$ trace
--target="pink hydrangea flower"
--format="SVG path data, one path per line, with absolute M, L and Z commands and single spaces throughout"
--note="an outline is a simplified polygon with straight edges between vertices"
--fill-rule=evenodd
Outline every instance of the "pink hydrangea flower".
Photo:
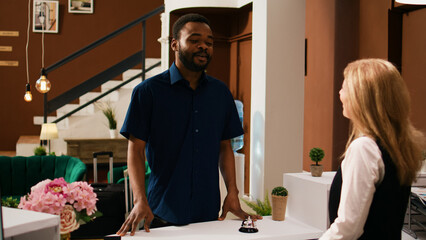
M 68 184 L 64 179 L 64 178 L 60 177 L 62 178 L 57 178 L 47 184 L 46 185 L 44 191 L 46 193 L 50 192 L 51 193 L 55 195 L 63 195 L 63 188 L 67 186 Z M 64 197 L 66 197 L 65 195 Z
M 89 216 L 93 214 L 96 210 L 96 203 L 98 199 L 97 198 L 96 193 L 93 192 L 93 187 L 92 187 L 86 182 L 76 182 L 69 184 L 68 187 L 64 188 L 64 192 L 67 194 L 68 198 L 68 202 L 73 205 L 76 210 L 79 211 L 86 209 L 86 212 Z
M 31 192 L 25 196 L 22 197 L 18 208 L 40 212 L 60 215 L 61 219 L 61 233 L 69 231 L 70 232 L 78 228 L 80 219 L 76 219 L 78 215 L 74 212 L 82 212 L 84 209 L 83 215 L 87 215 L 91 219 L 95 218 L 97 197 L 92 188 L 87 182 L 74 182 L 69 184 L 62 178 L 58 178 L 53 180 L 47 179 L 40 182 L 31 188 Z

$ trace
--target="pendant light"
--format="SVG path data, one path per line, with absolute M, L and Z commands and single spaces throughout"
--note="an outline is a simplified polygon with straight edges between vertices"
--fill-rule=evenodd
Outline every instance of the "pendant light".
M 24 100 L 27 102 L 31 102 L 32 100 L 32 95 L 30 89 L 30 85 L 28 82 L 26 85 L 26 92 L 24 96 Z
M 31 0 L 29 0 L 28 3 L 28 16 L 27 33 L 26 52 L 26 75 L 27 79 L 26 90 L 24 97 L 24 100 L 27 102 L 31 102 L 32 100 L 32 95 L 30 89 L 29 79 L 28 62 L 28 53 L 29 39 L 30 21 L 30 14 Z
M 44 68 L 41 69 L 41 74 L 40 78 L 36 81 L 36 89 L 41 93 L 48 93 L 51 88 L 51 84 L 49 80 L 47 79 L 47 75 Z
M 38 17 L 40 22 L 42 26 L 42 65 L 41 74 L 40 78 L 36 81 L 36 88 L 39 92 L 44 94 L 45 93 L 49 92 L 51 88 L 51 84 L 49 80 L 47 79 L 47 75 L 44 68 L 44 36 L 46 16 L 45 12 L 47 7 L 48 7 L 46 3 L 42 1 L 42 5 L 40 7 L 40 13 Z M 43 7 L 44 4 L 44 9 Z

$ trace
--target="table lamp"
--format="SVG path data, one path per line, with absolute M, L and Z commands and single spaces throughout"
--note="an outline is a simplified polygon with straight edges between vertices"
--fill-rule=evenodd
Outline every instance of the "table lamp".
M 45 123 L 41 125 L 43 126 L 42 127 L 40 135 L 40 140 L 47 140 L 48 142 L 48 151 L 50 155 L 50 140 L 58 138 L 58 131 L 57 127 L 55 123 Z

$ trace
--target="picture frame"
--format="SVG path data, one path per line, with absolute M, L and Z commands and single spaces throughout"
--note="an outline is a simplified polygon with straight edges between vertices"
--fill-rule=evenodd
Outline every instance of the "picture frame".
M 93 14 L 94 4 L 94 0 L 68 0 L 68 12 L 71 13 Z
M 39 0 L 34 0 L 33 5 L 33 32 L 57 33 L 58 33 L 59 23 L 59 1 Z

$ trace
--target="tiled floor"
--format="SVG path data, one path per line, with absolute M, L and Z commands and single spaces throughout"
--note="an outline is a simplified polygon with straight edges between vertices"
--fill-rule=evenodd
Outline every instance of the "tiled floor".
M 414 240 L 412 239 L 426 240 L 426 232 L 416 232 L 417 238 L 413 238 L 415 237 L 409 235 L 403 231 L 402 234 L 402 240 Z
M 0 151 L 0 156 L 8 156 L 12 157 L 16 155 L 16 152 L 14 151 Z
M 409 231 L 408 218 L 406 215 L 404 229 L 402 232 L 402 240 L 410 240 L 415 239 L 426 240 L 426 231 L 418 225 L 413 222 L 417 221 L 421 223 L 421 224 L 425 225 L 426 221 L 426 216 L 422 215 L 414 215 L 412 216 L 413 220 L 411 226 L 411 228 L 414 234 L 409 234 L 405 231 Z

